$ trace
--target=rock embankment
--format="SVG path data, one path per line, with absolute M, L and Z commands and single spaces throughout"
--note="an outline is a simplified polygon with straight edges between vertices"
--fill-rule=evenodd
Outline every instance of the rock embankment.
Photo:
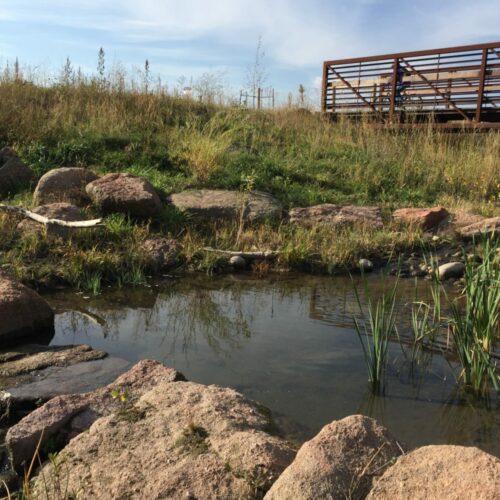
M 73 437 L 57 457 L 65 463 L 56 485 L 51 463 L 46 464 L 35 480 L 32 498 L 50 497 L 60 484 L 67 484 L 67 492 L 84 498 L 261 498 L 292 460 L 296 452 L 283 440 L 269 434 L 271 423 L 268 413 L 233 390 L 214 386 L 207 386 L 185 381 L 180 374 L 153 361 L 142 361 L 107 387 L 85 395 L 54 398 L 10 429 L 7 435 L 7 444 L 14 464 L 19 470 L 31 455 L 44 428 L 43 444 Z

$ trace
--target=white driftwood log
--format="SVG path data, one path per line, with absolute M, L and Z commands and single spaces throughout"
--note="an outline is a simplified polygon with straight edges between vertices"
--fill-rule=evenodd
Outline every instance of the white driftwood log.
M 203 250 L 208 252 L 219 253 L 224 255 L 241 257 L 247 260 L 268 259 L 273 259 L 279 257 L 279 252 L 273 251 L 244 252 L 234 251 L 221 250 L 208 247 L 203 248 Z
M 68 227 L 79 228 L 100 226 L 103 219 L 99 219 L 80 221 L 65 221 L 57 219 L 51 219 L 35 213 L 21 207 L 0 204 L 0 211 L 11 213 L 23 216 L 45 225 L 51 224 Z

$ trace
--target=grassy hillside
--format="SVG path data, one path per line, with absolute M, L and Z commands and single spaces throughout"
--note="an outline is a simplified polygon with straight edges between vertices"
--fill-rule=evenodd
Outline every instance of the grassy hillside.
M 86 166 L 99 172 L 126 171 L 148 178 L 159 191 L 167 193 L 188 188 L 203 187 L 243 190 L 255 189 L 274 193 L 287 207 L 304 206 L 326 202 L 345 204 L 378 204 L 387 212 L 394 207 L 443 204 L 450 209 L 465 209 L 488 215 L 500 214 L 500 135 L 496 133 L 449 133 L 426 129 L 395 132 L 363 123 L 331 123 L 319 114 L 304 110 L 249 111 L 237 108 L 214 106 L 166 95 L 103 89 L 97 84 L 43 87 L 20 81 L 4 80 L 0 85 L 0 146 L 13 146 L 39 176 L 53 168 L 63 166 Z M 236 224 L 196 227 L 167 209 L 162 217 L 148 224 L 137 224 L 118 216 L 107 218 L 105 230 L 83 232 L 68 243 L 46 238 L 35 238 L 21 234 L 10 216 L 0 215 L 1 264 L 21 279 L 35 283 L 49 282 L 55 278 L 78 288 L 98 290 L 102 283 L 136 283 L 153 270 L 141 252 L 141 243 L 150 233 L 175 236 L 182 242 L 184 263 L 191 269 L 212 269 L 218 266 L 217 257 L 199 251 L 207 245 L 230 249 L 277 249 L 283 252 L 278 264 L 283 267 L 315 268 L 332 272 L 341 267 L 354 265 L 360 257 L 389 255 L 421 244 L 421 234 L 413 231 L 402 232 L 389 225 L 382 231 L 351 229 L 339 232 L 301 229 L 287 225 L 240 227 Z M 30 205 L 32 194 L 30 190 L 18 194 L 11 202 Z

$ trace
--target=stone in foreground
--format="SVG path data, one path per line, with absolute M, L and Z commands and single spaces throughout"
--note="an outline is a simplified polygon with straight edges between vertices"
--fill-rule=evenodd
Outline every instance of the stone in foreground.
M 447 220 L 450 214 L 444 207 L 434 207 L 432 208 L 403 208 L 394 211 L 392 216 L 395 221 L 417 226 L 425 230 L 434 229 L 446 220 Z
M 465 264 L 461 262 L 452 262 L 439 266 L 438 271 L 438 275 L 439 279 L 443 280 L 452 279 L 452 278 L 456 279 L 460 278 L 464 275 L 465 271 Z
M 256 405 L 233 390 L 182 381 L 161 381 L 144 391 L 139 387 L 127 388 L 131 400 L 114 407 L 108 415 L 95 421 L 88 431 L 73 438 L 57 457 L 65 465 L 60 468 L 60 484 L 67 484 L 68 493 L 82 499 L 113 498 L 143 499 L 152 498 L 260 498 L 293 459 L 294 451 L 282 440 L 267 433 L 269 420 Z M 45 498 L 46 488 L 42 474 L 45 478 L 49 495 L 58 486 L 53 484 L 52 464 L 47 464 L 35 481 L 33 498 Z M 114 386 L 121 387 L 117 380 Z M 137 389 L 142 393 L 137 398 Z
M 178 266 L 180 262 L 179 253 L 180 255 L 181 246 L 177 240 L 168 238 L 149 238 L 143 242 L 142 248 L 145 254 L 152 262 L 157 269 L 169 269 Z
M 494 236 L 500 234 L 500 217 L 494 217 L 492 218 L 486 219 L 464 227 L 458 229 L 458 234 L 464 239 L 470 240 L 471 239 L 475 239 L 479 241 L 481 238 L 486 237 Z
M 274 484 L 265 497 L 266 500 L 280 500 L 284 499 L 305 500 L 352 498 L 364 498 L 369 491 L 374 477 L 381 475 L 392 460 L 401 454 L 401 449 L 396 441 L 385 428 L 372 419 L 361 415 L 355 415 L 328 424 L 311 440 L 305 443 L 299 450 L 295 459 Z
M 80 209 L 76 206 L 65 202 L 53 203 L 37 207 L 31 211 L 50 219 L 56 219 L 66 221 L 80 221 L 85 219 Z M 25 219 L 18 224 L 17 228 L 24 232 L 39 235 L 46 229 L 48 235 L 57 236 L 66 239 L 72 235 L 76 229 L 55 224 L 49 224 L 45 225 L 30 219 Z
M 282 215 L 282 204 L 270 194 L 259 192 L 244 193 L 235 191 L 215 190 L 207 190 L 201 189 L 172 194 L 167 200 L 174 208 L 205 220 L 228 220 L 238 221 L 242 218 L 251 222 L 260 221 L 268 219 L 280 219 Z
M 381 230 L 383 226 L 383 222 L 380 208 L 368 206 L 342 206 L 331 204 L 322 204 L 314 206 L 302 208 L 294 208 L 289 211 L 289 219 L 291 223 L 307 227 L 312 227 L 318 225 L 326 226 L 334 228 L 352 225 L 359 225 Z
M 69 167 L 53 169 L 41 176 L 34 192 L 33 201 L 35 206 L 64 202 L 71 203 L 80 206 L 86 205 L 90 201 L 85 192 L 85 186 L 92 181 L 96 180 L 97 176 L 91 171 L 83 168 Z
M 0 150 L 0 196 L 5 197 L 16 193 L 19 188 L 28 183 L 32 177 L 32 171 L 17 155 L 15 151 L 9 148 L 4 148 Z
M 156 216 L 160 213 L 162 206 L 161 200 L 152 185 L 145 179 L 125 173 L 110 173 L 88 184 L 85 189 L 93 204 L 97 206 L 105 213 L 111 213 L 115 212 L 127 214 L 134 217 L 145 218 Z
M 5 277 L 0 277 L 0 317 L 2 321 L 0 323 L 0 341 L 2 345 L 21 343 L 28 338 L 38 339 L 53 334 L 54 328 L 54 314 L 47 302 L 34 291 L 20 283 Z
M 500 494 L 500 460 L 477 448 L 447 445 L 420 447 L 419 448 L 399 458 L 395 464 L 387 469 L 381 478 L 377 481 L 367 498 L 371 500 L 380 499 L 402 500 L 407 499 L 417 500 L 438 499 L 460 500 L 464 499 L 485 500 L 498 499 Z

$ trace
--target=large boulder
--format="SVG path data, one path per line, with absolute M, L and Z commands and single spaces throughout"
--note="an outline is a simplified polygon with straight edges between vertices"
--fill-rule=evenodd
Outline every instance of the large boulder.
M 34 192 L 33 201 L 35 206 L 43 205 L 61 202 L 68 202 L 80 206 L 88 204 L 89 199 L 85 192 L 85 187 L 88 183 L 97 179 L 97 176 L 89 170 L 83 168 L 69 167 L 52 169 L 43 175 L 40 179 Z
M 333 228 L 351 225 L 361 225 L 377 229 L 383 228 L 383 222 L 380 208 L 371 206 L 342 206 L 331 204 L 322 204 L 320 205 L 303 208 L 294 208 L 289 211 L 289 219 L 291 223 L 307 227 L 318 225 L 328 226 Z
M 467 240 L 474 239 L 479 240 L 484 237 L 492 236 L 500 234 L 500 217 L 495 217 L 486 219 L 458 229 L 458 233 L 462 238 Z
M 393 211 L 392 217 L 396 221 L 416 226 L 426 230 L 434 229 L 446 220 L 447 220 L 450 214 L 445 208 L 437 206 L 439 207 L 427 208 L 404 208 Z
M 56 219 L 66 221 L 80 221 L 85 218 L 82 213 L 79 207 L 65 202 L 53 203 L 46 205 L 39 206 L 31 211 L 37 214 L 44 216 L 50 219 Z M 16 226 L 25 233 L 40 234 L 46 229 L 47 234 L 64 238 L 68 238 L 73 234 L 76 229 L 55 224 L 51 224 L 43 225 L 31 219 L 25 219 Z
M 440 499 L 459 500 L 463 499 L 488 500 L 499 498 L 500 490 L 500 460 L 474 447 L 469 447 L 446 445 L 435 445 L 419 448 L 398 458 L 397 462 L 386 470 L 382 477 L 378 479 L 367 498 L 371 500 L 380 499 L 402 500 L 410 498 L 414 500 Z
M 204 220 L 228 220 L 238 221 L 242 219 L 252 222 L 270 219 L 281 219 L 283 209 L 280 202 L 270 194 L 259 192 L 252 192 L 246 193 L 234 191 L 201 189 L 203 190 L 194 190 L 173 194 L 168 198 L 168 202 L 177 209 Z
M 20 343 L 30 337 L 34 339 L 54 333 L 54 314 L 48 303 L 35 292 L 20 283 L 5 277 L 0 276 L 0 341 L 2 345 Z
M 139 387 L 123 387 L 118 379 L 114 385 L 117 394 L 127 394 L 125 401 L 117 401 L 108 415 L 95 420 L 87 432 L 75 436 L 57 456 L 64 465 L 57 480 L 51 472 L 54 464 L 45 465 L 36 479 L 33 489 L 33 499 L 50 497 L 57 484 L 65 484 L 68 492 L 84 499 L 103 498 L 260 498 L 292 460 L 295 453 L 284 441 L 267 433 L 269 418 L 259 407 L 233 390 L 214 386 L 207 386 L 185 381 L 160 381 L 146 390 Z
M 3 148 L 0 152 L 0 196 L 5 197 L 16 193 L 18 189 L 29 183 L 32 177 L 32 171 L 17 155 L 11 148 Z
M 155 361 L 145 360 L 137 364 L 110 384 L 94 391 L 81 394 L 75 394 L 63 395 L 55 397 L 11 427 L 6 436 L 6 442 L 12 466 L 19 471 L 30 461 L 40 440 L 43 449 L 49 443 L 56 441 L 59 447 L 63 447 L 69 439 L 86 430 L 97 420 L 103 416 L 112 414 L 121 409 L 122 405 L 119 397 L 114 397 L 114 390 L 118 388 L 119 394 L 127 397 L 127 404 L 133 404 L 147 391 L 162 382 L 174 382 L 185 379 L 182 374 Z
M 102 211 L 107 213 L 118 212 L 128 214 L 135 217 L 151 217 L 159 214 L 161 210 L 162 206 L 161 200 L 153 187 L 147 180 L 125 173 L 110 173 L 90 183 L 86 187 L 86 192 L 90 197 L 94 205 L 98 206 Z
M 387 430 L 372 419 L 361 415 L 355 415 L 328 424 L 311 440 L 305 443 L 299 450 L 295 459 L 274 484 L 265 497 L 266 500 L 280 500 L 284 499 L 305 500 L 348 498 L 364 498 L 371 488 L 373 478 L 381 475 L 394 458 L 401 454 L 401 448 Z

